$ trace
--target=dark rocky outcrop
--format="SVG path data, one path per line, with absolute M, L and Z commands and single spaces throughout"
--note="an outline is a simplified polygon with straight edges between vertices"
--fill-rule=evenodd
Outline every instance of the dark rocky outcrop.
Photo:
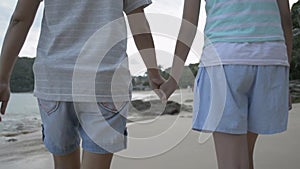
M 131 101 L 131 105 L 129 109 L 129 113 L 137 113 L 141 115 L 166 115 L 166 114 L 170 115 L 174 115 L 178 114 L 182 111 L 192 112 L 192 106 L 187 105 L 183 104 L 180 104 L 174 101 L 169 101 L 165 104 L 164 104 L 159 100 L 144 101 L 142 100 L 133 100 L 135 101 Z

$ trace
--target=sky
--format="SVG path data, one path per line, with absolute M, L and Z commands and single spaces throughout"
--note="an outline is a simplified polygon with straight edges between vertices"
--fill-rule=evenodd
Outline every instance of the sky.
M 151 16 L 152 13 L 157 14 L 162 14 L 171 16 L 175 20 L 181 18 L 182 14 L 184 0 L 152 0 L 153 4 L 146 8 L 146 13 Z M 172 62 L 172 54 L 174 51 L 176 41 L 174 37 L 168 37 L 154 34 L 155 45 L 158 50 L 157 55 L 158 64 L 165 68 L 171 67 Z M 39 36 L 40 30 L 40 25 L 42 17 L 43 7 L 43 2 L 41 4 L 32 27 L 29 33 L 25 43 L 19 55 L 19 56 L 34 57 L 36 56 L 36 48 Z M 1 0 L 0 3 L 0 50 L 2 45 L 3 41 L 9 22 L 11 16 L 15 7 L 17 0 Z M 127 52 L 129 57 L 129 61 L 131 73 L 134 75 L 140 74 L 146 70 L 146 69 L 136 49 L 132 39 L 129 39 Z M 204 3 L 201 3 L 201 9 L 199 23 L 199 31 L 203 31 L 205 21 L 205 17 Z M 187 59 L 186 64 L 199 62 L 200 57 L 195 54 L 191 53 Z M 150 26 L 156 26 L 154 21 L 149 18 Z M 179 23 L 175 27 L 171 27 L 178 32 L 179 28 Z M 297 1 L 298 0 L 290 0 L 290 6 Z

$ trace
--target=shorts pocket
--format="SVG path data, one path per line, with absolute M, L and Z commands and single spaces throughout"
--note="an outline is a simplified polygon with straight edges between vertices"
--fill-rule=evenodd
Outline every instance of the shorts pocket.
M 127 114 L 127 110 L 125 110 L 125 106 L 126 108 L 128 104 L 127 103 L 129 102 L 121 102 L 117 103 L 109 102 L 98 102 L 98 110 L 99 112 L 100 110 L 99 119 L 107 121 L 110 125 L 114 126 L 116 124 L 113 123 L 116 123 L 121 124 L 124 120 L 126 121 Z M 114 128 L 116 127 L 112 127 Z
M 128 102 L 99 102 L 97 103 L 99 107 L 100 108 L 106 111 L 113 113 L 118 113 L 124 108 L 127 103 Z
M 46 113 L 48 115 L 52 114 L 54 112 L 58 109 L 59 105 L 59 102 L 57 101 L 51 101 L 42 99 L 38 99 L 38 104 L 41 111 L 42 112 Z

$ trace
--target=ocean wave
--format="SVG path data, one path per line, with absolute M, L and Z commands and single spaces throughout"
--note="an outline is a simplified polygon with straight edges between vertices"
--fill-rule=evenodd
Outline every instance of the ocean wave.
M 0 137 L 14 137 L 20 135 L 28 134 L 33 133 L 39 130 L 24 130 L 22 131 L 8 132 L 2 132 L 0 133 Z
M 14 137 L 19 135 L 31 133 L 40 129 L 41 123 L 41 119 L 40 121 L 39 117 L 23 118 L 19 119 L 21 118 L 12 119 L 13 117 L 9 118 L 11 119 L 7 119 L 0 123 L 0 137 Z

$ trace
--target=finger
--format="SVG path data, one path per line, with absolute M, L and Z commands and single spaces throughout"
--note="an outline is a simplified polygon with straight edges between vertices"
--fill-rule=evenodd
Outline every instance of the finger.
M 159 86 L 155 84 L 151 84 L 152 91 L 153 90 L 159 89 Z
M 155 84 L 159 86 L 165 82 L 161 79 L 158 79 L 154 78 L 150 80 Z
M 153 90 L 157 96 L 161 99 L 163 96 L 162 92 L 158 89 L 155 89 Z
M 159 82 L 151 81 L 151 85 L 152 89 L 159 89 L 159 88 L 163 83 L 163 81 L 158 83 Z
M 153 91 L 157 94 L 155 95 L 159 95 L 157 96 L 162 100 L 166 100 L 166 96 L 164 92 L 160 89 L 156 89 Z
M 293 109 L 292 108 L 292 98 L 290 94 L 289 95 L 289 110 Z
M 1 114 L 3 114 L 4 116 L 5 112 L 5 111 L 7 107 L 8 102 L 7 101 L 3 101 L 1 105 Z
M 160 89 L 160 90 L 162 94 L 161 100 L 162 104 L 167 104 L 168 98 L 166 94 L 163 90 Z

